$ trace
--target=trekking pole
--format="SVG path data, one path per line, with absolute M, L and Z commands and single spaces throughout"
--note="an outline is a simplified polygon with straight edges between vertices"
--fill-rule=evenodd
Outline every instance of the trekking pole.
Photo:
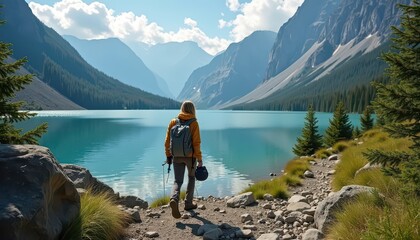
M 164 166 L 166 163 L 165 161 L 162 165 L 162 169 L 163 183 L 163 195 L 166 199 L 166 195 L 165 182 L 164 170 Z
M 167 178 L 166 183 L 168 183 L 169 177 L 170 176 L 171 164 L 168 164 L 168 168 L 167 172 L 168 174 Z

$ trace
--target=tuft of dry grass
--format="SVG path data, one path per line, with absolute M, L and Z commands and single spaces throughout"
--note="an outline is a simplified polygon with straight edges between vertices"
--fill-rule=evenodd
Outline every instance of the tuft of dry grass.
M 126 213 L 119 209 L 111 196 L 107 193 L 98 193 L 94 194 L 89 190 L 81 196 L 81 207 L 79 216 L 67 227 L 62 236 L 61 239 L 66 240 L 80 239 L 87 240 L 112 240 L 120 239 L 126 225 L 128 225 L 129 217 Z

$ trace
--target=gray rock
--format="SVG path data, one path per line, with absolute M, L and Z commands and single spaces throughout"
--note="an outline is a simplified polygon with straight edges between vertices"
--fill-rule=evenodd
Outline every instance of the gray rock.
M 364 166 L 358 170 L 356 172 L 354 176 L 356 176 L 362 172 L 374 169 L 377 169 L 383 167 L 379 164 L 371 164 L 370 162 L 368 163 Z
M 254 225 L 244 225 L 243 228 L 244 229 L 257 230 L 257 227 Z
M 315 213 L 315 223 L 317 227 L 321 232 L 325 232 L 335 219 L 334 216 L 335 212 L 339 211 L 345 203 L 352 200 L 359 195 L 363 193 L 371 193 L 374 189 L 370 187 L 355 185 L 350 185 L 348 186 L 344 186 L 339 192 L 333 193 L 322 201 L 318 206 Z
M 294 238 L 289 234 L 284 234 L 286 235 L 283 235 L 282 239 L 285 240 L 290 240 Z
M 314 217 L 310 215 L 304 214 L 302 218 L 303 221 L 309 223 L 315 222 L 314 221 Z
M 303 202 L 308 203 L 308 201 L 306 197 L 299 195 L 293 195 L 288 201 L 288 203 L 292 203 Z
M 294 202 L 296 203 L 291 203 L 287 206 L 287 210 L 290 211 L 299 211 L 301 212 L 307 209 L 310 209 L 311 207 L 308 203 L 302 202 Z
M 262 234 L 259 238 L 258 236 L 257 240 L 278 240 L 279 238 L 279 234 L 275 233 L 266 233 L 264 234 Z
M 262 206 L 264 209 L 272 209 L 272 205 L 273 204 L 267 203 Z
M 304 173 L 304 177 L 309 178 L 314 178 L 315 177 L 313 172 L 309 170 L 306 170 Z
M 136 210 L 134 211 L 130 214 L 130 215 L 134 221 L 134 222 L 139 223 L 143 222 L 142 221 L 140 216 L 140 212 Z
M 338 160 L 338 155 L 336 154 L 334 154 L 328 157 L 328 161 Z
M 205 210 L 206 209 L 205 205 L 201 205 L 203 204 L 200 205 L 199 204 L 197 208 L 201 210 Z
M 317 208 L 310 208 L 312 209 L 307 209 L 302 211 L 303 214 L 305 214 L 309 215 L 314 216 L 316 209 Z
M 139 208 L 146 209 L 148 208 L 148 203 L 145 201 L 135 196 L 122 196 L 119 200 L 118 198 L 118 203 L 125 206 L 130 208 L 134 208 L 135 206 L 139 206 Z
M 253 219 L 251 215 L 249 214 L 244 214 L 242 215 L 241 216 L 241 222 L 244 223 L 248 221 L 252 221 Z
M 62 168 L 48 148 L 34 145 L 14 145 L 0 144 L 0 227 L 1 239 L 57 239 L 63 230 L 63 226 L 70 224 L 78 215 L 80 208 L 80 198 L 76 188 L 72 182 L 65 174 Z
M 274 211 L 270 210 L 267 212 L 267 217 L 273 219 L 276 217 L 276 213 L 275 215 Z
M 267 193 L 263 195 L 263 199 L 267 201 L 273 201 L 274 199 L 274 197 L 270 194 Z
M 254 237 L 254 235 L 252 231 L 253 230 L 248 229 L 240 230 L 242 229 L 238 230 L 235 232 L 235 236 L 239 238 L 249 238 Z
M 305 197 L 308 196 L 313 195 L 313 193 L 309 191 L 303 191 L 302 190 L 301 195 Z
M 302 215 L 302 214 L 303 213 L 299 212 L 295 211 L 297 212 L 292 212 L 287 215 L 284 219 L 285 222 L 288 223 L 292 223 L 298 220 Z
M 154 238 L 159 237 L 159 233 L 152 231 L 148 231 L 150 232 L 146 232 L 145 235 L 146 237 L 150 238 Z
M 205 240 L 218 240 L 219 238 L 223 233 L 223 231 L 219 228 L 215 228 L 213 229 L 208 231 L 204 233 L 203 238 Z
M 231 198 L 227 201 L 227 206 L 230 207 L 234 208 L 239 207 L 242 205 L 248 206 L 249 205 L 255 203 L 255 199 L 252 193 L 253 192 L 247 192 L 242 194 L 241 194 Z
M 328 176 L 333 175 L 336 173 L 336 170 L 331 170 L 327 172 L 327 174 Z
M 106 192 L 110 194 L 110 195 L 114 195 L 114 192 L 112 188 L 107 185 L 96 178 L 92 176 L 89 170 L 83 167 L 71 164 L 60 164 L 63 168 L 65 174 L 69 177 L 76 187 L 77 188 L 89 189 L 95 193 Z
M 324 234 L 317 229 L 312 228 L 310 229 L 309 229 L 303 234 L 302 239 L 303 240 L 319 240 L 324 238 Z
M 216 228 L 218 228 L 218 226 L 213 224 L 205 224 L 201 226 L 200 226 L 198 230 L 197 229 L 197 234 L 200 236 L 206 233 L 206 232 Z

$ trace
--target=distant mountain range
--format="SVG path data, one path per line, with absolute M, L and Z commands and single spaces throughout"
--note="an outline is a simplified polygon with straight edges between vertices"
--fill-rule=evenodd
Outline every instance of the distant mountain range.
M 117 39 L 89 41 L 66 37 L 79 51 L 81 55 L 54 31 L 46 27 L 34 17 L 24 0 L 5 0 L 1 12 L 7 23 L 0 27 L 0 41 L 13 43 L 14 58 L 28 57 L 29 63 L 24 67 L 61 95 L 74 103 L 73 107 L 80 107 L 89 109 L 152 108 L 178 108 L 179 102 L 151 94 L 140 89 L 166 96 L 173 96 L 180 100 L 191 99 L 201 108 L 275 110 L 305 110 L 312 103 L 317 111 L 332 111 L 338 101 L 344 100 L 349 111 L 361 111 L 374 98 L 375 92 L 370 83 L 374 80 L 387 82 L 384 72 L 386 64 L 379 59 L 381 53 L 390 49 L 391 26 L 399 26 L 400 13 L 397 3 L 409 4 L 411 0 L 305 0 L 294 15 L 282 26 L 277 34 L 258 30 L 240 42 L 232 44 L 223 52 L 213 57 L 191 42 L 157 44 L 152 46 L 137 42 L 125 42 L 131 49 Z
M 143 62 L 130 48 L 117 38 L 113 38 L 96 40 L 85 40 L 79 39 L 73 36 L 66 35 L 62 37 L 69 42 L 89 64 L 108 75 L 124 83 L 154 94 L 174 98 L 171 94 L 165 81 L 155 75 L 151 70 L 147 68 Z
M 115 79 L 108 76 L 89 65 L 69 43 L 53 30 L 47 27 L 38 20 L 32 13 L 25 0 L 4 0 L 2 3 L 1 15 L 2 19 L 6 20 L 6 24 L 0 27 L 0 40 L 5 42 L 12 43 L 13 54 L 13 58 L 17 59 L 27 56 L 28 62 L 25 67 L 28 71 L 34 74 L 42 81 L 77 105 L 87 109 L 134 109 L 179 108 L 179 103 L 173 100 L 155 95 L 127 85 Z
M 197 43 L 189 41 L 181 42 L 171 42 L 153 45 L 150 46 L 146 44 L 138 42 L 128 42 L 130 41 L 125 42 L 144 62 L 148 68 L 165 80 L 169 87 L 169 89 L 174 96 L 178 96 L 189 76 L 194 70 L 209 63 L 213 57 L 198 46 Z
M 178 98 L 179 100 L 192 99 L 200 108 L 213 108 L 219 105 L 240 97 L 254 89 L 263 80 L 268 61 L 268 57 L 271 47 L 274 42 L 276 33 L 267 31 L 256 31 L 240 42 L 231 44 L 225 51 L 214 58 L 209 64 L 194 71 L 188 79 Z

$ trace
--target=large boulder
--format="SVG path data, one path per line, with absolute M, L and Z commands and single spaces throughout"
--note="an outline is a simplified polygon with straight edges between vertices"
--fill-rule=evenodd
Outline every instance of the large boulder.
M 27 240 L 36 239 L 58 239 L 63 229 L 63 227 L 70 223 L 77 217 L 80 210 L 80 199 L 77 191 L 73 184 L 63 172 L 62 168 L 57 162 L 52 153 L 47 148 L 33 145 L 10 145 L 0 144 L 0 239 L 23 239 Z
M 366 193 L 371 193 L 375 188 L 365 186 L 355 185 L 348 185 L 350 186 L 345 186 L 339 191 L 331 194 L 320 203 L 317 207 L 314 218 L 315 218 L 315 223 L 317 227 L 321 232 L 325 233 L 326 231 L 331 225 L 335 219 L 334 216 L 336 212 L 341 210 L 344 204 L 354 199 L 361 194 Z
M 228 200 L 227 202 L 227 206 L 229 207 L 236 208 L 242 206 L 247 206 L 252 204 L 256 202 L 252 192 L 247 192 L 233 197 Z
M 93 176 L 92 175 L 89 170 L 83 167 L 77 165 L 69 164 L 64 164 L 60 165 L 62 166 L 66 175 L 71 179 L 74 184 L 76 188 L 90 189 L 92 191 L 96 193 L 102 192 L 106 192 L 110 194 L 110 195 L 114 195 L 114 193 L 113 189 Z

